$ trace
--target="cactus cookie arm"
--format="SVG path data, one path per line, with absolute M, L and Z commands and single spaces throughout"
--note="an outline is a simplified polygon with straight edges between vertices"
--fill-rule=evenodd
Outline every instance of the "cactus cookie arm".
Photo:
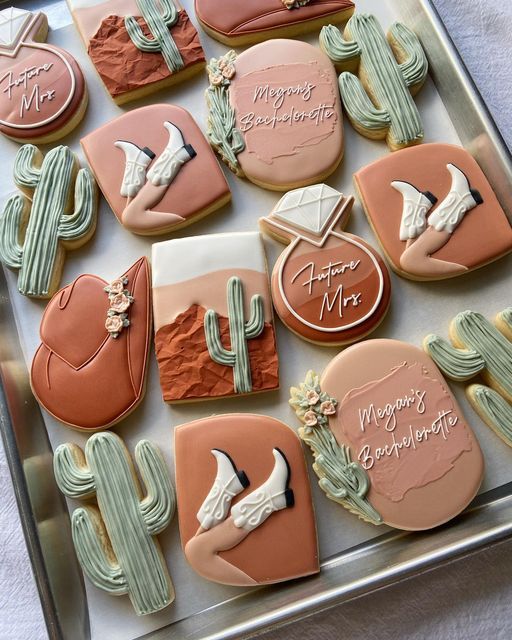
M 150 535 L 157 535 L 169 524 L 175 513 L 176 503 L 175 493 L 170 481 L 166 465 L 158 449 L 145 439 L 136 444 L 135 457 L 145 486 L 148 494 L 140 504 L 141 513 Z
M 391 123 L 391 119 L 386 110 L 377 108 L 371 101 L 366 92 L 359 79 L 349 72 L 343 72 L 339 78 L 339 85 L 343 103 L 349 117 L 354 124 L 365 131 L 371 132 L 382 131 L 384 138 Z
M 55 450 L 54 457 L 54 472 L 57 484 L 62 492 L 69 498 L 83 498 L 92 495 L 95 491 L 95 484 L 94 479 L 86 463 L 83 452 L 77 445 L 71 444 L 62 444 Z
M 222 344 L 220 336 L 218 317 L 215 311 L 210 309 L 206 313 L 204 318 L 205 334 L 208 349 L 211 359 L 220 364 L 227 366 L 234 366 L 236 358 L 234 353 L 225 349 Z
M 76 241 L 88 234 L 95 224 L 97 205 L 97 200 L 96 185 L 93 177 L 88 169 L 84 168 L 79 170 L 75 185 L 75 211 L 70 215 L 63 215 L 59 224 L 58 236 L 60 240 L 67 241 Z
M 452 379 L 460 381 L 466 380 L 476 375 L 485 368 L 485 360 L 480 354 L 471 349 L 464 350 L 453 347 L 450 343 L 438 336 L 431 334 L 424 339 L 424 349 L 446 375 Z
M 492 389 L 483 385 L 470 385 L 466 391 L 468 397 L 475 410 L 479 415 L 507 445 L 512 446 L 512 407 L 502 396 Z
M 34 190 L 37 186 L 39 182 L 41 174 L 42 155 L 38 148 L 30 144 L 26 144 L 21 147 L 16 154 L 13 171 L 14 179 L 16 185 L 22 188 L 30 189 Z
M 390 44 L 399 63 L 399 67 L 403 77 L 408 87 L 421 86 L 425 79 L 428 72 L 428 62 L 420 42 L 416 34 L 403 24 L 399 23 L 394 23 L 389 32 L 389 36 Z
M 93 584 L 113 595 L 122 595 L 127 593 L 127 582 L 120 567 L 113 562 L 113 551 L 104 544 L 108 540 L 105 528 L 95 508 L 77 508 L 73 514 L 72 521 L 72 535 L 78 558 L 83 569 Z
M 14 195 L 9 198 L 4 208 L 3 214 L 0 220 L 0 259 L 8 268 L 18 269 L 22 267 L 23 248 L 19 243 L 19 236 L 26 202 L 24 197 L 20 195 Z
M 346 41 L 338 28 L 332 25 L 329 25 L 322 28 L 319 39 L 321 47 L 324 51 L 335 64 L 353 60 L 359 56 L 361 51 L 356 41 Z
M 510 340 L 512 340 L 512 307 L 507 308 L 498 314 L 496 323 L 499 330 Z
M 264 315 L 263 300 L 261 295 L 255 295 L 251 298 L 250 307 L 250 320 L 246 322 L 245 329 L 246 338 L 251 339 L 260 335 L 264 327 Z
M 159 53 L 160 49 L 159 42 L 155 39 L 151 39 L 145 36 L 135 17 L 126 15 L 125 22 L 126 29 L 131 40 L 138 49 L 145 52 L 155 53 Z

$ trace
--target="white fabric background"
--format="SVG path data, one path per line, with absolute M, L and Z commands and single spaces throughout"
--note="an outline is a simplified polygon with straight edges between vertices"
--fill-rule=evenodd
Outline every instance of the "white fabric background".
M 386 640 L 391 639 L 423 640 L 434 638 L 446 640 L 509 640 L 512 636 L 512 614 L 510 604 L 512 598 L 512 542 L 508 542 L 438 570 L 355 601 L 265 636 L 269 640 L 282 639 L 287 640 L 302 639 Z M 475 81 L 494 116 L 508 144 L 512 149 L 512 75 L 510 69 L 512 54 L 512 0 L 490 3 L 484 0 L 434 0 Z M 0 442 L 0 640 L 43 640 L 48 637 L 22 534 L 10 477 L 2 447 Z

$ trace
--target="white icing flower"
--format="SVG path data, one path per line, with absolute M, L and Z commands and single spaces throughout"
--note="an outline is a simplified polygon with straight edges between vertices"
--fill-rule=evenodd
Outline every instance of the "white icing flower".
M 235 73 L 235 67 L 232 65 L 227 65 L 223 68 L 222 72 L 222 76 L 227 79 L 230 80 L 234 77 Z
M 222 85 L 223 81 L 223 76 L 220 74 L 216 73 L 212 73 L 209 78 L 210 82 L 213 86 L 217 86 Z
M 112 281 L 108 287 L 109 292 L 113 294 L 118 294 L 123 292 L 124 290 L 124 284 L 123 279 L 119 278 L 113 281 Z
M 307 391 L 306 395 L 306 399 L 309 405 L 313 406 L 314 405 L 319 401 L 319 395 L 314 389 Z
M 111 298 L 110 302 L 110 306 L 112 310 L 118 313 L 122 313 L 128 309 L 131 303 L 129 297 L 123 293 L 119 293 Z
M 109 333 L 116 337 L 123 328 L 124 327 L 122 316 L 114 315 L 112 316 L 108 316 L 105 322 L 105 327 Z
M 304 415 L 304 423 L 308 426 L 315 426 L 318 424 L 318 420 L 315 412 L 311 410 L 308 410 Z
M 330 400 L 329 400 L 322 402 L 320 406 L 320 411 L 323 415 L 327 415 L 326 416 L 335 414 L 336 410 L 334 403 Z

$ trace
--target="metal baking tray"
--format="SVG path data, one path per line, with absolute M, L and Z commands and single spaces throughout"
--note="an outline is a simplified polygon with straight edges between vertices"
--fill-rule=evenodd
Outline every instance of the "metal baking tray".
M 83 442 L 84 437 L 62 427 L 42 414 L 30 391 L 27 365 L 38 339 L 34 327 L 45 305 L 23 299 L 15 292 L 15 275 L 0 270 L 0 425 L 24 532 L 51 640 L 152 638 L 212 639 L 248 637 L 307 616 L 496 543 L 512 536 L 512 475 L 509 471 L 511 452 L 478 419 L 465 400 L 462 385 L 451 385 L 485 452 L 487 471 L 481 493 L 463 514 L 448 524 L 428 533 L 410 534 L 368 526 L 327 500 L 311 477 L 318 520 L 322 571 L 318 576 L 270 587 L 241 590 L 212 585 L 188 573 L 179 546 L 176 522 L 162 540 L 177 592 L 177 602 L 147 621 L 136 620 L 121 598 L 112 598 L 86 584 L 76 560 L 70 534 L 68 506 L 52 480 L 52 445 L 64 440 Z M 430 61 L 430 78 L 417 101 L 424 116 L 428 140 L 460 142 L 478 159 L 512 222 L 512 157 L 430 0 L 383 0 L 377 8 L 372 0 L 358 0 L 358 11 L 374 11 L 387 27 L 392 19 L 400 19 L 419 34 Z M 446 333 L 450 317 L 467 305 L 491 315 L 508 304 L 512 260 L 510 256 L 466 277 L 440 283 L 412 283 L 393 276 L 394 293 L 391 312 L 374 337 L 395 337 L 417 344 L 428 331 Z M 204 414 L 225 411 L 250 411 L 273 414 L 295 427 L 294 417 L 286 405 L 288 386 L 301 380 L 308 364 L 320 370 L 336 352 L 306 344 L 277 324 L 282 369 L 280 393 L 171 409 L 160 402 L 156 369 L 153 362 L 146 401 L 118 430 L 130 446 L 143 435 L 158 441 L 172 466 L 172 427 Z M 64 284 L 87 269 L 107 277 L 143 253 L 149 254 L 151 240 L 133 238 L 116 223 L 104 202 L 95 241 L 70 256 L 63 277 Z M 109 119 L 120 110 L 108 100 L 86 55 L 63 0 L 27 0 L 16 3 L 23 8 L 42 9 L 48 14 L 52 30 L 49 40 L 71 50 L 84 69 L 93 100 L 84 124 L 63 141 L 79 151 L 78 138 L 92 128 L 91 123 Z M 256 228 L 257 217 L 269 212 L 278 196 L 228 176 L 235 204 L 186 230 L 185 234 Z M 388 153 L 384 144 L 368 141 L 354 133 L 346 123 L 346 157 L 342 166 L 327 182 L 340 190 L 351 192 L 351 173 L 374 157 Z M 182 86 L 150 97 L 146 102 L 175 102 L 188 108 L 204 128 L 205 110 L 202 95 L 206 82 L 195 79 Z M 347 228 L 377 245 L 358 205 Z M 120 253 L 98 261 L 108 235 L 120 240 Z M 4 167 L 9 167 L 18 145 L 1 140 L 0 149 Z M 226 49 L 199 32 L 208 57 Z M 13 186 L 8 170 L 0 178 L 0 201 Z M 283 248 L 271 241 L 265 243 L 271 265 Z M 192 0 L 182 2 L 194 21 Z M 306 39 L 315 44 L 316 34 Z

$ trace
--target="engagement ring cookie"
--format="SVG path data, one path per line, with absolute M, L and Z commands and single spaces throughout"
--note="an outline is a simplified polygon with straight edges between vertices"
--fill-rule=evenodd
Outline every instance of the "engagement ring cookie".
M 223 584 L 243 586 L 274 583 L 318 573 L 319 565 L 315 521 L 305 461 L 300 441 L 293 430 L 274 418 L 258 415 L 237 413 L 201 419 L 178 427 L 175 432 L 176 483 L 181 541 L 186 558 L 197 573 L 209 580 Z
M 324 184 L 320 184 L 291 191 L 282 197 L 269 216 L 259 220 L 262 230 L 288 245 L 275 264 L 271 281 L 273 304 L 283 323 L 300 336 L 310 341 L 326 346 L 345 345 L 360 339 L 375 329 L 381 322 L 388 308 L 391 294 L 389 273 L 378 253 L 359 237 L 337 230 L 338 225 L 342 228 L 347 224 L 354 198 L 348 197 Z
M 221 11 L 217 0 L 195 0 L 196 13 L 203 29 L 212 37 L 229 46 L 243 46 L 271 38 L 292 37 L 314 31 L 327 24 L 342 22 L 348 19 L 354 11 L 354 4 L 349 0 L 243 0 L 223 0 Z
M 151 291 L 149 265 L 146 258 L 141 258 L 121 276 L 110 283 L 96 276 L 84 274 L 56 294 L 45 309 L 40 328 L 41 343 L 33 359 L 31 370 L 31 386 L 38 401 L 54 417 L 71 427 L 87 431 L 109 428 L 130 414 L 138 405 L 144 396 L 147 364 L 151 343 Z
M 10 7 L 0 11 L 0 132 L 20 142 L 50 143 L 68 134 L 83 118 L 87 105 L 87 91 L 83 75 L 75 59 L 63 49 L 45 43 L 48 32 L 48 18 L 43 14 Z
M 291 390 L 290 403 L 303 423 L 298 434 L 312 449 L 315 460 L 313 467 L 319 479 L 319 485 L 330 499 L 337 502 L 362 519 L 374 524 L 384 523 L 403 530 L 423 530 L 439 526 L 459 514 L 475 496 L 481 484 L 484 466 L 482 452 L 455 399 L 434 362 L 419 349 L 398 340 L 368 340 L 348 348 L 332 360 L 321 377 L 309 371 L 303 384 Z
M 382 158 L 356 172 L 353 177 L 365 212 L 393 269 L 402 276 L 417 280 L 434 280 L 448 278 L 462 274 L 492 262 L 512 250 L 512 228 L 483 172 L 473 157 L 463 148 L 448 144 L 434 143 L 403 150 Z
M 322 181 L 336 169 L 343 156 L 343 134 L 341 109 L 335 71 L 328 58 L 319 49 L 300 41 L 277 39 L 258 44 L 238 55 L 232 50 L 219 59 L 212 59 L 207 67 L 210 85 L 206 93 L 209 112 L 208 116 L 207 133 L 210 143 L 233 172 L 265 188 L 282 191 Z
M 112 595 L 128 595 L 137 615 L 153 614 L 173 602 L 175 594 L 162 552 L 155 537 L 168 526 L 174 515 L 176 503 L 175 495 L 166 465 L 159 450 L 148 440 L 140 440 L 135 447 L 135 458 L 141 479 L 146 489 L 146 495 L 142 493 L 132 460 L 122 440 L 114 433 L 107 432 L 92 435 L 88 440 L 84 451 L 75 444 L 62 444 L 55 450 L 54 459 L 55 478 L 60 489 L 69 499 L 86 500 L 96 496 L 97 507 L 90 504 L 74 510 L 71 520 L 72 536 L 78 559 L 84 572 L 94 585 Z
M 167 403 L 224 397 L 278 389 L 278 364 L 266 262 L 262 240 L 258 232 L 206 235 L 172 240 L 155 244 L 152 249 L 153 283 L 153 302 L 156 356 L 158 361 L 163 398 Z
M 205 60 L 197 32 L 186 13 L 175 0 L 107 0 L 101 2 L 88 0 L 68 0 L 68 4 L 87 51 L 107 90 L 117 104 L 122 104 L 187 79 L 203 69 Z
M 14 181 L 22 193 L 11 196 L 4 205 L 0 220 L 0 261 L 10 268 L 18 270 L 18 290 L 24 295 L 39 298 L 50 298 L 58 289 L 66 251 L 79 248 L 88 241 L 95 231 L 97 207 L 97 192 L 94 179 L 87 168 L 79 169 L 77 157 L 67 146 L 59 146 L 52 149 L 44 157 L 37 147 L 27 144 L 19 149 L 14 162 Z
M 182 108 L 172 105 L 163 104 L 143 107 L 124 114 L 89 134 L 81 140 L 82 147 L 100 187 L 112 210 L 123 226 L 135 233 L 143 235 L 163 234 L 181 228 L 205 216 L 226 204 L 231 198 L 229 187 L 214 154 L 204 136 L 190 114 Z

